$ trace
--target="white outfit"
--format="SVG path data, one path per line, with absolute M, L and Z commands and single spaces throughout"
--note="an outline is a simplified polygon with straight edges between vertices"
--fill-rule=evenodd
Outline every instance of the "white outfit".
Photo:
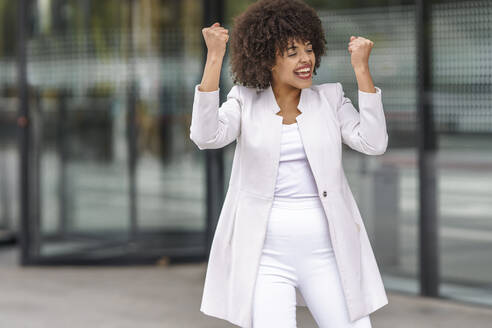
M 271 85 L 263 90 L 238 85 L 234 85 L 227 95 L 227 100 L 220 105 L 219 89 L 211 92 L 199 91 L 196 84 L 190 129 L 190 138 L 199 149 L 218 149 L 236 141 L 228 188 L 219 217 L 210 249 L 200 311 L 207 315 L 222 319 L 241 327 L 252 328 L 253 294 L 274 197 L 274 191 L 277 179 L 282 131 L 282 116 Z M 330 235 L 350 319 L 354 322 L 384 306 L 388 301 L 382 279 L 362 217 L 345 175 L 342 163 L 342 143 L 361 153 L 374 156 L 384 154 L 388 143 L 381 89 L 375 86 L 377 93 L 358 92 L 359 111 L 344 94 L 341 82 L 316 84 L 301 90 L 298 108 L 301 113 L 296 118 L 306 154 L 316 183 L 319 198 L 328 221 Z M 297 306 L 307 306 L 300 292 L 296 288 Z
M 371 324 L 369 314 L 351 323 L 346 305 L 329 232 L 329 226 L 318 193 L 313 175 L 305 153 L 297 123 L 292 124 L 282 124 L 282 131 L 279 166 L 273 204 L 269 219 L 265 241 L 262 252 L 254 294 L 252 318 L 253 328 L 279 327 L 286 328 L 296 327 L 296 287 L 300 290 L 310 311 L 320 328 L 343 328 L 347 327 L 362 328 L 370 328 Z

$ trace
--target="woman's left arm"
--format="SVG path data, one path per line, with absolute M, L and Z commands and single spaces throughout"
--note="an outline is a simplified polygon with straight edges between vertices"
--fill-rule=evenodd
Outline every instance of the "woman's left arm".
M 351 36 L 348 49 L 351 55 L 351 61 L 358 84 L 358 88 L 359 112 L 356 111 L 350 99 L 344 96 L 342 85 L 337 82 L 340 102 L 338 108 L 338 115 L 341 127 L 342 140 L 353 149 L 368 155 L 381 155 L 386 151 L 388 140 L 386 125 L 382 101 L 382 93 L 380 88 L 374 86 L 372 78 L 370 74 L 368 61 L 370 52 L 374 44 L 373 42 L 364 38 Z

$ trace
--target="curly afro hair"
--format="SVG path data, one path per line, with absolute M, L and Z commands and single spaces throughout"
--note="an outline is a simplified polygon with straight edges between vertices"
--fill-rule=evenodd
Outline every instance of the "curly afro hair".
M 233 27 L 230 38 L 230 69 L 234 84 L 238 84 L 259 89 L 265 89 L 271 84 L 272 78 L 271 68 L 275 65 L 277 52 L 283 56 L 291 40 L 302 42 L 311 41 L 313 50 L 316 58 L 313 72 L 316 76 L 316 69 L 320 66 L 321 58 L 326 52 L 326 41 L 321 21 L 313 8 L 300 0 L 261 0 L 252 4 L 242 13 L 233 19 Z

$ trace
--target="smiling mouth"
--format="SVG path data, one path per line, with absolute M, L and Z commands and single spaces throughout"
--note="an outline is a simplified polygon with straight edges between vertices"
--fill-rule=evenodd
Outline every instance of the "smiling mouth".
M 310 78 L 312 74 L 310 69 L 309 71 L 303 72 L 294 72 L 295 75 L 301 78 L 306 79 Z

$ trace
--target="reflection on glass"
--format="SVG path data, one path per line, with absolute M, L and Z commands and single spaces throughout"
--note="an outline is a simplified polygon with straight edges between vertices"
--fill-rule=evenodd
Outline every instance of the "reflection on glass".
M 440 147 L 437 158 L 438 163 L 439 229 L 441 259 L 440 263 L 441 279 L 440 291 L 443 296 L 492 305 L 492 191 L 490 182 L 492 177 L 492 146 L 490 133 L 492 132 L 492 97 L 490 76 L 491 68 L 490 50 L 492 46 L 491 34 L 492 30 L 492 3 L 488 1 L 466 2 L 457 2 L 437 4 L 433 6 L 433 33 L 435 62 L 433 72 L 435 88 L 434 97 L 435 114 L 438 125 Z

